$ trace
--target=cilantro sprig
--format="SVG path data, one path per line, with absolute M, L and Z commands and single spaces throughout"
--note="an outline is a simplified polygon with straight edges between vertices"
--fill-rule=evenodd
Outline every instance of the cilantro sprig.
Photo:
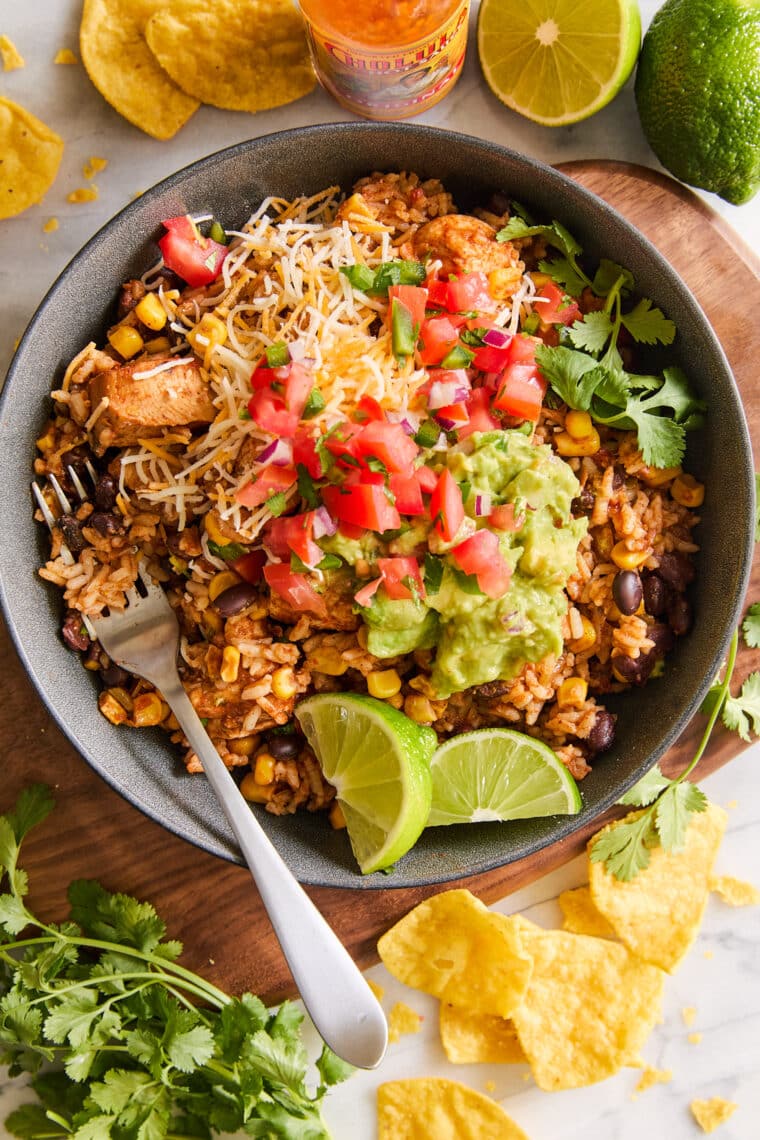
M 182 944 L 166 939 L 166 927 L 151 905 L 122 894 L 111 894 L 95 881 L 77 881 L 69 886 L 70 918 L 61 924 L 45 923 L 27 906 L 28 879 L 18 860 L 25 835 L 46 818 L 54 804 L 48 787 L 35 784 L 21 793 L 14 810 L 0 817 L 0 869 L 6 889 L 0 896 L 0 1056 L 13 1076 L 30 1072 L 37 1101 L 12 1112 L 5 1122 L 6 1133 L 27 1140 L 108 1140 L 170 1140 L 180 1136 L 202 1138 L 243 1129 L 252 1136 L 320 1140 L 329 1137 L 318 1108 L 329 1086 L 345 1078 L 350 1070 L 325 1046 L 316 1064 L 319 1082 L 314 1092 L 307 1087 L 308 1059 L 300 1034 L 301 1013 L 287 1002 L 273 1014 L 251 993 L 235 999 L 178 963 Z M 45 1063 L 53 1063 L 55 1071 L 41 1072 Z

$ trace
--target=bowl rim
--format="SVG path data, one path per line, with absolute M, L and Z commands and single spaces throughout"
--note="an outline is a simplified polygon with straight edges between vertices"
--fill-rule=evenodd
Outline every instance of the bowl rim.
M 23 367 L 28 345 L 64 286 L 120 223 L 143 211 L 153 200 L 181 185 L 189 178 L 208 174 L 221 161 L 254 153 L 257 148 L 279 142 L 286 144 L 303 138 L 325 136 L 338 143 L 355 135 L 385 135 L 388 131 L 453 146 L 462 145 L 519 165 L 566 187 L 572 198 L 627 230 L 655 271 L 680 290 L 682 302 L 698 314 L 716 361 L 731 381 L 736 398 L 739 451 L 751 458 L 751 442 L 741 399 L 725 352 L 693 293 L 655 245 L 618 211 L 562 171 L 511 148 L 457 131 L 420 124 L 345 121 L 290 128 L 257 136 L 220 149 L 195 160 L 157 182 L 107 220 L 74 255 L 47 290 L 30 319 L 11 360 L 0 397 L 0 422 L 14 394 L 14 380 Z M 646 764 L 622 779 L 593 805 L 592 817 L 583 810 L 576 816 L 556 817 L 552 835 L 526 842 L 517 856 L 509 857 L 509 844 L 504 844 L 504 856 L 467 870 L 458 869 L 444 874 L 434 872 L 399 883 L 381 876 L 355 877 L 355 881 L 342 881 L 301 873 L 297 877 L 307 885 L 368 889 L 396 889 L 445 883 L 496 869 L 557 843 L 605 812 L 661 758 L 680 736 L 697 710 L 725 656 L 728 645 L 740 618 L 751 569 L 754 546 L 754 522 L 749 519 L 737 571 L 738 580 L 730 620 L 714 650 L 713 657 L 690 703 L 661 736 L 658 755 L 648 755 Z M 191 834 L 180 822 L 168 821 L 101 765 L 96 756 L 80 743 L 76 731 L 50 697 L 18 630 L 0 561 L 0 604 L 12 642 L 49 715 L 90 767 L 129 803 L 170 832 L 215 856 L 243 865 L 238 853 L 216 842 L 211 833 L 206 841 Z M 750 504 L 754 503 L 755 487 L 751 463 L 745 470 L 747 485 L 743 489 Z

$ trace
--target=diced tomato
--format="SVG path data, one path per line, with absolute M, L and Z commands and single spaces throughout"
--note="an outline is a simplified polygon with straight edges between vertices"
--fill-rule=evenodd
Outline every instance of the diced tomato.
M 293 439 L 293 461 L 295 466 L 302 465 L 313 479 L 320 479 L 324 473 L 321 457 L 317 451 L 315 438 L 304 428 L 298 428 Z
M 460 488 L 448 468 L 444 468 L 432 493 L 430 504 L 430 512 L 433 524 L 437 532 L 445 542 L 453 542 L 464 518 L 464 510 Z
M 458 328 L 448 316 L 432 317 L 425 321 L 421 329 L 420 342 L 417 354 L 422 365 L 434 365 L 440 363 L 448 353 L 458 342 Z
M 399 512 L 389 501 L 384 487 L 375 485 L 355 484 L 347 487 L 327 486 L 323 488 L 322 495 L 324 502 L 332 516 L 339 521 L 381 533 L 385 531 L 398 529 L 401 523 Z
M 378 401 L 369 395 L 364 395 L 359 401 L 353 417 L 356 422 L 363 423 L 369 420 L 375 420 L 384 421 L 386 417 L 385 413 Z
M 426 513 L 422 497 L 422 491 L 418 479 L 413 475 L 392 474 L 389 481 L 390 489 L 395 499 L 395 505 L 401 515 L 418 516 Z
M 285 402 L 289 411 L 296 413 L 299 421 L 302 415 L 310 394 L 314 385 L 314 379 L 310 371 L 303 365 L 297 362 L 293 362 L 288 366 L 288 374 L 285 380 Z M 275 372 L 285 371 L 276 368 Z
M 569 325 L 582 316 L 579 306 L 575 301 L 566 302 L 562 290 L 553 282 L 549 281 L 542 286 L 539 294 L 534 298 L 535 310 L 543 324 L 548 325 L 556 324 Z M 543 302 L 541 298 L 547 298 Z
M 458 433 L 460 439 L 466 438 L 475 431 L 481 432 L 492 431 L 501 427 L 500 421 L 491 413 L 491 393 L 489 389 L 482 387 L 471 390 L 467 403 L 469 422 L 460 429 Z
M 218 277 L 228 253 L 227 247 L 203 236 L 188 214 L 163 221 L 167 232 L 158 242 L 166 267 L 176 273 L 189 285 L 194 288 L 210 283 Z
M 488 373 L 501 371 L 509 361 L 510 345 L 502 348 L 489 345 L 484 345 L 476 350 L 472 364 L 478 370 Z
M 364 425 L 353 439 L 352 453 L 361 461 L 365 463 L 371 457 L 379 459 L 389 472 L 403 473 L 408 472 L 419 451 L 418 446 L 406 432 L 401 424 L 376 421 L 370 421 Z
M 460 568 L 466 573 L 475 575 L 481 590 L 491 598 L 501 597 L 506 591 L 511 579 L 511 569 L 500 552 L 498 537 L 487 528 L 478 531 L 463 542 L 452 548 L 450 553 Z
M 367 607 L 370 603 L 374 595 L 383 581 L 382 577 L 378 577 L 369 582 L 358 590 L 354 595 L 354 599 L 357 604 L 363 607 Z
M 265 579 L 270 588 L 287 602 L 294 610 L 312 612 L 324 618 L 327 613 L 324 600 L 310 584 L 304 575 L 292 572 L 288 563 L 282 563 L 272 563 L 265 566 L 263 571 Z
M 374 471 L 363 467 L 361 468 L 351 468 L 348 473 L 345 480 L 345 485 L 363 484 L 368 485 L 385 486 L 387 476 L 381 471 Z
M 342 422 L 336 429 L 324 437 L 323 444 L 326 449 L 338 462 L 343 467 L 356 467 L 358 462 L 354 449 L 354 439 L 362 431 L 362 426 L 358 424 L 349 422 Z
M 428 298 L 428 291 L 423 286 L 403 285 L 393 285 L 388 288 L 388 296 L 389 300 L 388 317 L 389 322 L 393 305 L 392 304 L 394 298 L 406 308 L 410 314 L 413 325 L 420 329 L 425 319 L 425 311 Z
M 244 581 L 255 585 L 261 580 L 263 567 L 266 561 L 266 556 L 263 550 L 257 548 L 231 561 L 230 566 Z
M 493 401 L 493 406 L 513 416 L 533 422 L 538 420 L 547 384 L 538 374 L 535 364 L 524 363 L 509 364 L 500 379 L 498 392 Z
M 296 482 L 297 474 L 295 469 L 292 465 L 280 466 L 272 464 L 262 470 L 255 480 L 245 485 L 236 495 L 237 502 L 248 507 L 254 507 L 263 503 L 273 495 L 280 491 L 285 492 Z
M 315 568 L 325 555 L 313 539 L 314 511 L 308 511 L 297 515 L 275 518 L 270 521 L 264 531 L 264 543 L 274 556 L 280 559 L 289 559 L 291 551 L 309 568 Z
M 248 402 L 248 410 L 252 420 L 263 430 L 274 436 L 292 437 L 297 429 L 300 416 L 295 412 L 289 410 L 283 397 L 278 395 L 269 388 L 262 388 L 254 392 Z
M 439 408 L 432 413 L 433 416 L 445 431 L 453 431 L 458 430 L 469 422 L 469 417 L 466 405 L 465 403 L 456 403 Z
M 390 600 L 412 599 L 416 593 L 418 597 L 424 597 L 425 592 L 419 566 L 415 557 L 402 557 L 378 558 L 377 564 L 382 576 L 385 590 Z M 414 593 L 403 580 L 413 583 L 415 588 Z
M 496 302 L 490 294 L 487 275 L 482 270 L 464 274 L 448 282 L 447 291 L 447 306 L 451 312 L 483 311 L 488 312 L 496 309 Z
M 429 494 L 435 489 L 438 479 L 435 473 L 427 465 L 422 465 L 414 469 L 414 475 L 419 485 L 422 492 Z
M 361 526 L 357 526 L 344 521 L 339 523 L 338 531 L 343 537 L 351 541 L 361 541 L 366 532 L 366 528 Z
M 513 502 L 494 507 L 487 518 L 490 526 L 498 530 L 510 532 L 519 531 L 523 525 L 524 519 L 524 515 L 516 516 Z
M 513 337 L 509 347 L 509 363 L 521 363 L 534 361 L 537 346 L 542 343 L 541 339 L 521 334 Z
M 448 302 L 448 281 L 439 279 L 434 277 L 429 277 L 426 281 L 426 286 L 428 293 L 428 308 L 433 309 L 443 309 L 447 308 Z

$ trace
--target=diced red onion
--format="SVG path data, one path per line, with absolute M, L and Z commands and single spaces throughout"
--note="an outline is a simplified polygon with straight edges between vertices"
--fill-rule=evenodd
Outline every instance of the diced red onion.
M 445 432 L 454 430 L 458 426 L 457 422 L 442 416 L 436 416 L 436 422 L 442 427 Z
M 261 464 L 270 463 L 279 466 L 285 466 L 291 464 L 293 460 L 293 446 L 291 441 L 280 438 L 273 441 L 265 447 L 263 451 L 259 454 L 257 462 Z
M 364 586 L 360 588 L 354 596 L 354 599 L 358 605 L 366 607 L 369 603 L 379 587 L 382 581 L 382 576 L 373 580 Z
M 493 328 L 487 331 L 483 338 L 484 344 L 497 348 L 505 348 L 509 346 L 513 338 L 511 333 L 501 329 Z
M 475 502 L 475 512 L 476 516 L 481 517 L 489 515 L 491 511 L 492 499 L 491 495 L 487 493 L 476 495 Z
M 419 430 L 420 422 L 420 418 L 411 412 L 407 411 L 403 413 L 393 412 L 387 412 L 387 418 L 389 422 L 400 424 L 408 435 L 414 435 Z
M 430 386 L 427 398 L 428 407 L 433 410 L 467 400 L 470 393 L 470 386 L 465 370 L 456 370 L 456 380 L 438 381 L 433 381 Z
M 337 524 L 324 506 L 320 506 L 314 511 L 313 528 L 313 536 L 315 540 L 334 535 L 337 530 Z

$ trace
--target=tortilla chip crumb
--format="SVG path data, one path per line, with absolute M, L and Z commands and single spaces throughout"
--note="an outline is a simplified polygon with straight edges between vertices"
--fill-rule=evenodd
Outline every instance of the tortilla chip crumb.
M 391 1043 L 398 1042 L 402 1035 L 417 1034 L 421 1030 L 422 1017 L 403 1002 L 397 1002 L 391 1009 L 388 1019 L 388 1038 Z
M 58 51 L 55 56 L 53 62 L 58 65 L 77 65 L 79 61 L 73 52 L 67 48 L 63 48 Z
M 381 1003 L 385 993 L 384 987 L 378 983 L 370 979 L 366 979 L 370 989 L 378 1001 Z
M 43 226 L 43 231 L 45 234 L 55 232 L 59 227 L 59 220 L 55 217 L 51 217 Z
M 760 904 L 760 890 L 751 883 L 731 876 L 712 876 L 710 880 L 710 889 L 719 895 L 726 904 L 736 907 Z
M 699 1032 L 695 1032 L 687 1035 L 687 1039 L 688 1043 L 696 1045 L 702 1042 L 703 1034 Z
M 737 1108 L 737 1104 L 720 1097 L 714 1097 L 708 1100 L 697 1099 L 691 1102 L 690 1107 L 696 1121 L 705 1133 L 710 1133 L 730 1118 Z
M 734 799 L 726 803 L 726 808 L 730 810 L 735 810 L 738 806 L 738 800 Z
M 685 1025 L 690 1027 L 694 1023 L 697 1013 L 696 1007 L 692 1006 L 682 1008 L 682 1017 Z
M 83 166 L 83 175 L 89 182 L 99 173 L 106 169 L 108 165 L 108 160 L 97 156 L 91 156 L 88 163 Z
M 637 1093 L 645 1091 L 656 1084 L 663 1083 L 669 1083 L 672 1079 L 672 1070 L 659 1070 L 647 1065 L 644 1070 L 636 1086 L 635 1091 Z
M 703 956 L 706 960 L 711 960 L 714 956 L 714 952 L 709 949 L 704 951 Z
M 25 67 L 25 61 L 11 40 L 6 35 L 0 35 L 0 57 L 2 60 L 3 70 L 7 72 Z
M 67 201 L 76 204 L 84 203 L 96 200 L 99 195 L 98 189 L 95 185 L 87 188 L 78 188 L 67 195 Z
M 487 1080 L 484 1085 L 487 1092 L 492 1093 L 496 1090 L 496 1085 L 495 1081 L 491 1080 Z

